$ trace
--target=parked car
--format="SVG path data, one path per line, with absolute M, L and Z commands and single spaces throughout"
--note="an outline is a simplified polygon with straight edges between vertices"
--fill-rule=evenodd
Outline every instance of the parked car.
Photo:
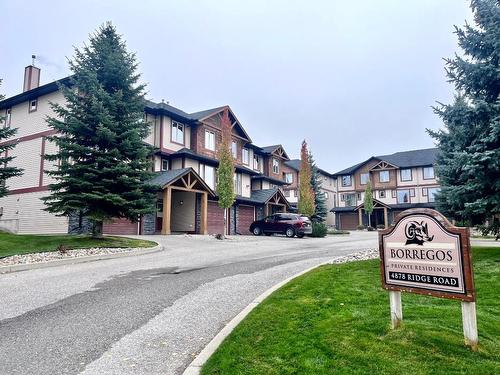
M 250 227 L 250 231 L 255 235 L 262 235 L 260 234 L 270 235 L 276 233 L 284 234 L 290 238 L 296 236 L 300 238 L 304 237 L 304 235 L 312 233 L 312 225 L 309 218 L 298 214 L 288 213 L 276 213 L 261 220 L 254 221 Z

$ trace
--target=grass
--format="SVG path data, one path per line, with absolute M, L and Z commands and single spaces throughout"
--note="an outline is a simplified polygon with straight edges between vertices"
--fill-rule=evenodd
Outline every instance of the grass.
M 89 236 L 79 235 L 19 235 L 0 232 L 0 258 L 18 254 L 34 253 L 38 252 L 55 251 L 59 245 L 63 245 L 68 249 L 76 249 L 97 247 L 122 248 L 149 247 L 156 246 L 156 242 L 130 238 L 106 236 L 101 239 L 94 239 Z
M 479 352 L 473 352 L 463 345 L 463 339 L 460 302 L 411 294 L 403 294 L 403 327 L 397 330 L 390 330 L 390 322 L 388 293 L 381 288 L 378 260 L 323 266 L 294 280 L 273 294 L 261 304 L 236 328 L 204 366 L 201 374 L 301 374 L 412 374 L 500 374 L 500 300 L 498 295 L 500 275 L 500 248 L 473 248 L 479 339 Z

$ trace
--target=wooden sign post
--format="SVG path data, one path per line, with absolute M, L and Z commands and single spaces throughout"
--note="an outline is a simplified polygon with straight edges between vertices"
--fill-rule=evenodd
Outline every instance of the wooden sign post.
M 473 350 L 477 350 L 478 341 L 474 285 L 470 249 L 470 236 L 468 228 L 454 227 L 440 212 L 430 209 L 410 209 L 399 214 L 391 227 L 379 232 L 379 245 L 381 264 L 382 287 L 389 290 L 392 329 L 400 326 L 403 319 L 401 299 L 401 291 L 423 294 L 436 297 L 462 300 L 462 309 L 463 330 L 466 344 Z

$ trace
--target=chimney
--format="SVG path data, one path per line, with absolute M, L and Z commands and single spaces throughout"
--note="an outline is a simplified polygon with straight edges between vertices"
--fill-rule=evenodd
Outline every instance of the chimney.
M 35 62 L 36 56 L 32 54 L 32 64 L 26 67 L 25 68 L 24 77 L 23 92 L 25 92 L 33 89 L 39 87 L 40 81 L 40 68 L 35 67 Z

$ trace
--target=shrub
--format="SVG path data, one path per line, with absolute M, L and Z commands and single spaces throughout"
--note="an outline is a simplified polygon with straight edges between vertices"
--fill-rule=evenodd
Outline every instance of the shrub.
M 367 226 L 367 231 L 375 231 L 375 228 L 370 226 L 368 228 Z
M 313 222 L 312 225 L 312 232 L 311 237 L 325 237 L 327 233 L 328 228 L 327 227 L 324 223 L 317 223 Z
M 357 228 L 357 230 L 364 230 L 365 228 L 365 226 L 363 225 L 358 225 Z

